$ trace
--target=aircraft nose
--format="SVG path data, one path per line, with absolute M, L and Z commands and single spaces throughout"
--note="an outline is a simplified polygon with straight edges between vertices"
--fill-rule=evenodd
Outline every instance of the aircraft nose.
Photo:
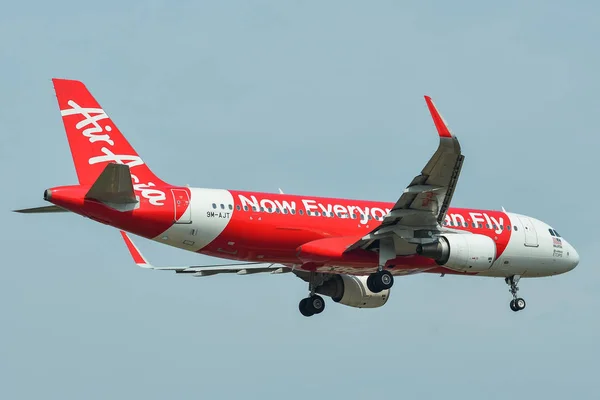
M 569 245 L 570 246 L 569 259 L 569 263 L 570 269 L 574 269 L 579 263 L 580 259 L 578 253 L 573 246 Z

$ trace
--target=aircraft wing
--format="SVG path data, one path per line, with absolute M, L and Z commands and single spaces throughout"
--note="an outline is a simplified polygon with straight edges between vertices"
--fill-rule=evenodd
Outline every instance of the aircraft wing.
M 374 241 L 386 236 L 394 236 L 410 243 L 419 243 L 430 240 L 430 233 L 440 231 L 452 198 L 464 160 L 458 139 L 454 136 L 437 110 L 431 98 L 425 95 L 425 100 L 438 133 L 440 141 L 436 151 L 420 173 L 409 184 L 391 210 L 384 218 L 383 223 L 345 251 L 349 251 L 361 247 L 366 248 Z
M 151 264 L 146 260 L 125 232 L 121 230 L 120 232 L 131 255 L 135 263 L 142 268 L 173 271 L 177 273 L 186 273 L 196 277 L 203 276 L 208 276 L 223 273 L 234 273 L 241 275 L 260 273 L 279 273 L 292 272 L 291 268 L 280 264 L 260 263 L 247 263 L 227 264 L 196 266 L 166 266 L 158 267 Z

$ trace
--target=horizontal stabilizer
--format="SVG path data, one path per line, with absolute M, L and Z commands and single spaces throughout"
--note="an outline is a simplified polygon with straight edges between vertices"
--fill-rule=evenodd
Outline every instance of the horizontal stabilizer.
M 131 176 L 129 166 L 124 164 L 109 163 L 96 180 L 86 195 L 86 199 L 92 199 L 103 203 L 111 207 L 122 211 L 126 211 L 134 209 L 138 202 L 135 195 Z
M 50 205 L 52 206 L 46 206 L 31 208 L 21 209 L 17 210 L 13 210 L 13 212 L 24 213 L 50 213 L 63 212 L 67 212 L 69 211 L 61 207 L 54 205 Z
M 177 273 L 181 273 L 192 274 L 192 276 L 207 276 L 224 273 L 235 273 L 239 275 L 245 275 L 257 273 L 270 273 L 275 274 L 291 272 L 291 268 L 280 264 L 264 263 L 247 263 L 227 264 L 196 266 L 171 266 L 155 267 L 146 260 L 128 236 L 124 231 L 120 231 L 127 247 L 134 261 L 139 267 L 158 270 L 166 270 L 173 271 Z

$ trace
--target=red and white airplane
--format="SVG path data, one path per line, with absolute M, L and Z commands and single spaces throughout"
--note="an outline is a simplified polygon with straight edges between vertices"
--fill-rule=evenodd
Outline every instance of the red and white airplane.
M 449 207 L 464 160 L 458 140 L 449 129 L 429 97 L 425 99 L 440 139 L 438 148 L 421 172 L 409 184 L 395 203 L 243 191 L 175 186 L 160 180 L 146 165 L 84 85 L 76 80 L 52 79 L 79 181 L 77 185 L 61 186 L 45 190 L 43 198 L 54 205 L 15 211 L 27 213 L 69 211 L 119 229 L 136 264 L 141 267 L 204 276 L 225 273 L 249 274 L 262 272 L 294 274 L 309 283 L 309 296 L 301 300 L 299 307 L 301 314 L 308 316 L 321 313 L 326 305 L 321 294 L 347 306 L 362 308 L 380 307 L 387 302 L 395 276 L 418 273 L 454 274 L 505 278 L 513 298 L 509 305 L 513 311 L 522 310 L 527 303 L 517 296 L 519 278 L 552 276 L 570 271 L 578 265 L 579 257 L 575 249 L 548 224 L 530 217 L 510 212 Z M 154 267 L 142 256 L 125 231 L 168 245 L 211 256 L 238 261 L 232 264 L 197 266 Z

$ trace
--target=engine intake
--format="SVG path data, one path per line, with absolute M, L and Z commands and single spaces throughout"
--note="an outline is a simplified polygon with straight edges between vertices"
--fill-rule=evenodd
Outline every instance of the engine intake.
M 375 308 L 383 306 L 388 301 L 390 290 L 386 289 L 379 293 L 374 293 L 369 290 L 367 286 L 367 276 L 360 276 L 344 275 L 340 274 L 333 277 L 317 288 L 316 292 L 323 295 L 331 297 L 333 301 L 352 307 L 359 308 Z
M 487 236 L 476 234 L 453 234 L 449 235 L 440 236 L 436 242 L 423 244 L 418 245 L 416 249 L 417 254 L 433 259 L 439 264 L 458 271 L 465 272 L 481 272 L 490 269 L 496 258 L 496 245 L 494 241 Z

